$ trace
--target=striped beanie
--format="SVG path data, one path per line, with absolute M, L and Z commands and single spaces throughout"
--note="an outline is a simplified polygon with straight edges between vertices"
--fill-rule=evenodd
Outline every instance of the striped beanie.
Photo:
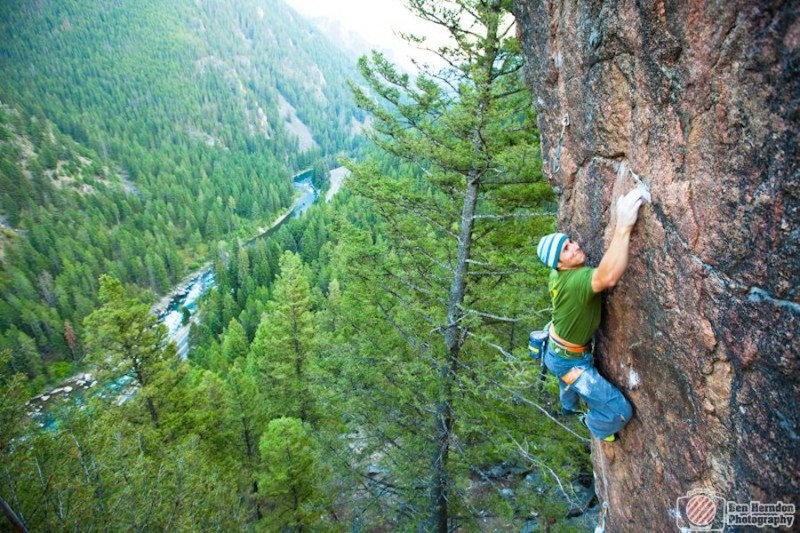
M 553 269 L 556 269 L 564 242 L 568 239 L 568 235 L 561 233 L 552 233 L 541 238 L 537 247 L 537 253 L 540 260 L 547 266 Z

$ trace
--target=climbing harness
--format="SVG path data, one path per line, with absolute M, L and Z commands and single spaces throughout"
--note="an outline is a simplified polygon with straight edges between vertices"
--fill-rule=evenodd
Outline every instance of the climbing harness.
M 565 113 L 562 118 L 562 128 L 560 136 L 558 142 L 557 146 L 556 151 L 552 165 L 552 169 L 553 173 L 560 171 L 560 156 L 566 127 L 570 125 L 569 115 Z
M 578 359 L 583 359 L 590 351 L 590 344 L 582 345 L 582 346 L 573 344 L 563 340 L 556 333 L 551 321 L 551 324 L 549 330 L 549 339 L 551 346 L 551 351 L 562 358 L 575 360 Z

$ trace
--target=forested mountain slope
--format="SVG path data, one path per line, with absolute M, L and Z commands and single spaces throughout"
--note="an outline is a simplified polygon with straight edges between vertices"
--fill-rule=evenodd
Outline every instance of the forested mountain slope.
M 0 348 L 10 348 L 15 355 L 12 365 L 33 377 L 39 373 L 38 351 L 54 359 L 80 358 L 81 319 L 94 307 L 98 275 L 108 271 L 123 282 L 163 293 L 190 265 L 203 259 L 211 243 L 230 234 L 246 234 L 274 219 L 292 200 L 291 173 L 352 148 L 356 112 L 345 82 L 355 76 L 353 62 L 286 6 L 277 0 L 233 3 L 147 0 L 140 2 L 67 1 L 5 2 L 0 14 L 0 214 L 3 227 L 0 287 Z
M 43 3 L 17 14 L 4 33 L 30 36 L 3 47 L 3 65 L 29 81 L 3 84 L 2 138 L 4 185 L 10 189 L 4 233 L 3 330 L 0 364 L 0 510 L 19 530 L 271 531 L 516 531 L 588 529 L 598 511 L 588 470 L 588 430 L 557 406 L 559 384 L 528 356 L 528 332 L 548 321 L 547 270 L 532 253 L 539 236 L 553 231 L 555 198 L 542 172 L 536 115 L 522 77 L 523 63 L 506 0 L 420 0 L 411 7 L 417 15 L 450 31 L 454 39 L 437 51 L 449 67 L 411 78 L 377 53 L 358 61 L 363 81 L 350 84 L 356 100 L 373 125 L 368 143 L 345 164 L 351 171 L 344 191 L 247 246 L 235 238 L 268 220 L 289 200 L 288 175 L 312 162 L 316 172 L 336 150 L 348 150 L 355 114 L 337 92 L 341 86 L 328 51 L 304 43 L 317 41 L 312 30 L 285 32 L 263 20 L 287 26 L 288 12 L 269 2 L 236 11 L 222 4 L 93 4 L 87 11 Z M 183 360 L 156 321 L 142 286 L 161 291 L 191 262 L 209 257 L 216 277 L 190 327 L 191 353 Z M 97 380 L 89 392 L 54 407 L 51 427 L 30 416 L 30 387 L 20 369 L 36 376 L 37 348 L 85 363 Z M 95 44 L 80 52 L 54 45 L 53 57 L 31 45 L 37 30 L 49 39 L 72 39 L 76 31 Z M 85 72 L 92 65 L 105 65 L 77 88 L 47 87 L 57 72 Z M 72 370 L 68 361 L 47 364 L 51 376 Z M 314 67 L 296 67 L 308 52 L 318 60 Z

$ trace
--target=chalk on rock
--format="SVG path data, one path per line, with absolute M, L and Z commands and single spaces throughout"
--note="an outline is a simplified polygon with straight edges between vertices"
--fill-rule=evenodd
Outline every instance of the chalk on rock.
M 652 203 L 651 195 L 650 192 L 649 188 L 644 182 L 640 181 L 639 180 L 638 189 L 643 192 L 642 193 L 642 198 L 648 203 Z
M 642 193 L 642 198 L 648 203 L 652 203 L 652 199 L 649 185 L 642 180 L 632 169 L 628 168 L 628 171 L 633 179 L 636 183 L 638 188 Z M 621 173 L 624 168 L 624 164 L 620 165 Z

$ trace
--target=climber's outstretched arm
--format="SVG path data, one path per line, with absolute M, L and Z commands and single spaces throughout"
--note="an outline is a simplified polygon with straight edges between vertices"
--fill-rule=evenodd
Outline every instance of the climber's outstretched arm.
M 629 246 L 631 232 L 638 218 L 638 212 L 643 200 L 643 192 L 638 188 L 619 198 L 617 205 L 617 224 L 610 244 L 593 275 L 592 280 L 592 289 L 596 294 L 606 289 L 614 287 L 622 276 L 628 264 Z

